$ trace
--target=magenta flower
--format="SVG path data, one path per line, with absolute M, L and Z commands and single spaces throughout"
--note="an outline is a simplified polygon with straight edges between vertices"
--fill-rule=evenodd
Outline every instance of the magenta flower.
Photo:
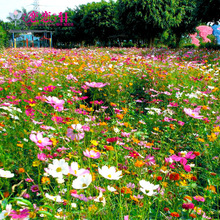
M 29 210 L 28 209 L 25 209 L 21 210 L 17 210 L 19 211 L 12 210 L 10 214 L 8 215 L 12 217 L 12 219 L 16 219 L 23 220 L 27 217 L 29 216 Z
M 197 119 L 201 119 L 204 117 L 200 115 L 199 116 L 199 112 L 196 108 L 196 110 L 193 110 L 189 108 L 184 108 L 184 112 L 191 117 Z
M 101 88 L 107 85 L 110 85 L 107 83 L 103 84 L 105 83 L 98 83 L 94 82 L 88 83 L 90 82 L 85 82 L 86 86 L 92 87 L 95 88 Z
M 201 196 L 194 196 L 193 199 L 199 202 L 205 202 L 205 198 Z
M 31 191 L 34 192 L 38 192 L 39 190 L 39 189 L 38 185 L 32 185 L 31 187 Z
M 46 154 L 42 153 L 41 153 L 37 155 L 38 159 L 42 161 L 46 161 L 47 159 L 47 158 Z
M 194 209 L 195 205 L 192 203 L 183 203 L 182 208 L 187 209 L 185 210 Z
M 87 157 L 91 158 L 96 159 L 100 158 L 101 154 L 99 151 L 95 150 L 88 150 L 88 149 L 85 151 L 83 151 L 83 154 Z
M 51 86 L 44 87 L 43 90 L 46 91 L 51 92 L 57 87 L 55 86 L 49 85 Z
M 43 134 L 42 132 L 38 132 L 37 134 L 32 133 L 30 136 L 30 140 L 31 140 L 36 143 L 36 144 L 40 149 L 41 150 L 45 149 L 46 146 L 51 145 L 52 145 L 52 141 L 48 138 L 47 137 L 45 138 L 44 139 Z M 49 150 L 52 148 L 48 147 L 46 148 Z

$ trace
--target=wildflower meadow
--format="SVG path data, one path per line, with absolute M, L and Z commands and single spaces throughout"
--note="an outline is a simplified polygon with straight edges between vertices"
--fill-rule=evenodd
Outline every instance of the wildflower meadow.
M 220 51 L 204 49 L 126 48 L 94 48 L 65 49 L 34 48 L 4 49 L 0 54 L 0 219 L 42 219 L 91 220 L 95 219 L 110 220 L 118 219 L 122 220 L 205 219 L 220 219 L 220 200 L 219 193 L 220 169 L 219 164 L 220 142 L 220 93 L 219 89 Z

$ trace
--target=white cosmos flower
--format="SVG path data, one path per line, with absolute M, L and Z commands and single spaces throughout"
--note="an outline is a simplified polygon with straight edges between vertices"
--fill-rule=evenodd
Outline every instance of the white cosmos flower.
M 11 213 L 12 209 L 12 205 L 11 204 L 7 204 L 5 210 L 3 210 L 0 214 L 0 220 L 4 219 Z
M 46 192 L 45 197 L 51 200 L 56 202 L 61 203 L 64 201 L 62 200 L 60 195 L 54 196 L 50 195 L 47 193 Z
M 59 159 L 54 159 L 53 162 L 53 164 L 49 164 L 48 168 L 45 168 L 45 171 L 49 174 L 55 178 L 62 179 L 63 179 L 63 175 L 67 175 L 69 172 L 69 166 L 67 162 L 66 163 L 64 159 L 57 160 Z
M 149 181 L 142 180 L 140 181 L 139 182 L 140 186 L 141 186 L 140 190 L 145 194 L 149 196 L 152 196 L 158 193 L 154 192 L 155 189 L 156 191 L 159 187 L 159 185 L 155 185 L 149 182 Z M 146 190 L 150 192 L 146 193 Z
M 104 178 L 112 180 L 117 180 L 121 178 L 122 176 L 122 171 L 117 171 L 116 173 L 116 168 L 114 166 L 109 168 L 106 166 L 101 167 L 103 168 L 98 168 L 98 170 L 99 174 L 103 176 Z
M 114 192 L 117 190 L 115 188 L 108 185 L 107 188 L 109 191 Z
M 83 174 L 77 177 L 78 178 L 74 180 L 72 184 L 72 187 L 75 189 L 84 189 L 86 188 L 91 184 L 92 180 L 92 175 L 90 173 L 87 173 Z
M 14 174 L 9 171 L 6 171 L 2 169 L 0 169 L 0 177 L 9 178 L 15 177 L 14 176 Z
M 101 190 L 98 197 L 93 200 L 96 202 L 102 202 L 103 204 L 104 207 L 106 203 L 106 200 L 104 196 L 103 198 L 103 194 Z

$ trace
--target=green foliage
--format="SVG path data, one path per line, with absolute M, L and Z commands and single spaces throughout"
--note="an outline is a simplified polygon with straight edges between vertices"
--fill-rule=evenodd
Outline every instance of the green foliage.
M 6 32 L 0 24 L 0 49 L 4 47 L 6 43 L 6 40 L 7 36 Z

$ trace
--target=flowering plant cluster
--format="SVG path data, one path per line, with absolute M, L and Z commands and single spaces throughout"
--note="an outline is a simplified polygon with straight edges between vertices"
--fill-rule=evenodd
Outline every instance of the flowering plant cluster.
M 219 161 L 220 139 L 219 84 L 220 56 L 219 51 L 197 50 L 140 49 L 110 48 L 88 49 L 84 48 L 68 50 L 26 48 L 14 50 L 7 49 L 0 56 L 0 219 L 126 219 L 219 219 Z

